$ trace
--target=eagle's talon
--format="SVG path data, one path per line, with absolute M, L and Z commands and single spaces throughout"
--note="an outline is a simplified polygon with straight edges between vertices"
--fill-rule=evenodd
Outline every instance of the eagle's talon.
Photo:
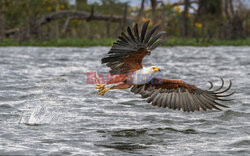
M 104 88 L 106 89 L 99 90 L 98 94 L 102 96 L 104 96 L 105 93 L 111 89 L 109 88 Z
M 105 89 L 106 87 L 106 85 L 104 84 L 97 84 L 96 87 L 96 89 L 100 90 L 98 91 Z

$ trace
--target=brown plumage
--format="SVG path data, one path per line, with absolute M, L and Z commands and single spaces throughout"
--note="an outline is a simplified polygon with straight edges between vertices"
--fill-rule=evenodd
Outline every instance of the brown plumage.
M 191 91 L 194 91 L 198 89 L 198 88 L 192 85 L 190 85 L 181 80 L 174 80 L 164 79 L 156 77 L 154 77 L 153 81 L 155 82 L 149 85 L 153 85 L 156 89 L 162 88 L 163 89 L 170 89 L 183 88 L 187 89 Z
M 142 68 L 143 68 L 142 63 L 143 58 L 147 55 L 147 52 L 145 48 L 142 48 L 140 49 L 134 53 L 125 58 L 123 58 L 123 60 L 121 61 L 123 61 L 125 65 L 127 65 L 128 68 L 125 68 L 124 66 L 122 73 L 133 72 L 134 72 Z
M 156 78 L 152 79 L 154 80 L 146 84 L 140 85 L 136 85 L 132 87 L 131 91 L 136 94 L 141 94 L 142 98 L 147 98 L 147 102 L 155 106 L 166 108 L 167 107 L 171 109 L 176 109 L 186 111 L 198 111 L 201 109 L 205 111 L 208 109 L 213 109 L 222 110 L 218 106 L 224 107 L 228 107 L 217 102 L 218 101 L 231 101 L 231 99 L 226 99 L 226 97 L 231 96 L 234 92 L 230 94 L 224 94 L 230 89 L 232 84 L 230 80 L 229 86 L 225 90 L 221 90 L 224 84 L 224 80 L 221 78 L 222 82 L 222 86 L 215 90 L 211 90 L 213 87 L 208 90 L 203 90 L 179 80 L 171 80 Z
M 222 110 L 217 106 L 224 107 L 228 107 L 217 102 L 220 101 L 231 101 L 227 97 L 232 95 L 235 92 L 228 94 L 224 94 L 230 89 L 232 84 L 231 81 L 228 87 L 224 90 L 222 90 L 224 86 L 224 81 L 221 77 L 222 85 L 217 89 L 213 89 L 213 83 L 209 82 L 212 86 L 207 90 L 203 90 L 198 88 L 193 85 L 188 84 L 181 80 L 172 80 L 155 77 L 152 73 L 158 72 L 159 68 L 155 67 L 143 68 L 142 63 L 144 57 L 151 54 L 151 51 L 155 49 L 162 41 L 158 39 L 165 33 L 163 32 L 153 35 L 158 26 L 154 26 L 147 31 L 149 21 L 143 24 L 140 35 L 137 24 L 134 26 L 133 33 L 130 27 L 128 27 L 127 32 L 128 35 L 122 32 L 117 41 L 113 45 L 106 57 L 102 58 L 102 63 L 106 64 L 111 69 L 110 74 L 118 74 L 111 80 L 105 84 L 100 84 L 97 82 L 97 87 L 100 95 L 104 95 L 109 89 L 126 89 L 132 87 L 131 91 L 136 94 L 140 94 L 143 98 L 147 98 L 147 102 L 155 106 L 186 111 L 195 111 L 213 109 Z M 119 83 L 118 85 L 106 88 L 106 84 L 113 84 L 115 83 Z M 150 77 L 143 77 L 140 79 L 139 74 L 144 75 L 146 72 Z
M 166 32 L 161 32 L 154 36 L 152 36 L 158 27 L 158 25 L 154 26 L 146 33 L 149 22 L 150 21 L 148 21 L 144 23 L 141 31 L 141 35 L 139 35 L 139 32 L 137 24 L 134 27 L 134 36 L 133 34 L 130 28 L 131 27 L 128 27 L 127 32 L 128 32 L 128 36 L 124 33 L 122 32 L 120 36 L 118 37 L 119 39 L 113 45 L 107 56 L 101 59 L 102 63 L 106 63 L 107 66 L 111 68 L 110 73 L 115 74 L 120 74 L 129 72 L 133 72 L 142 68 L 142 62 L 143 58 L 147 55 L 150 55 L 152 50 L 153 50 L 158 46 L 159 46 L 162 41 L 158 39 Z

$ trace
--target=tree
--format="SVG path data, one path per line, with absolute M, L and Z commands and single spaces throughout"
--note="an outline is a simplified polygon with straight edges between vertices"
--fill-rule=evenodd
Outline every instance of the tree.
M 230 32 L 230 36 L 228 38 L 233 40 L 240 39 L 244 38 L 244 29 L 243 25 L 244 17 L 240 16 L 240 15 L 239 11 L 235 11 L 232 0 L 224 0 L 224 9 L 227 19 L 229 27 Z
M 1 8 L 2 10 L 1 4 L 0 2 L 0 40 L 3 38 L 4 34 L 4 19 L 2 17 Z
M 156 8 L 157 6 L 157 0 L 151 0 L 151 4 L 152 14 L 152 20 L 155 25 L 157 22 Z
M 188 35 L 188 16 L 189 4 L 190 6 L 189 0 L 185 0 L 184 3 L 184 9 L 182 13 L 182 19 L 181 24 L 182 22 L 181 27 L 181 33 L 182 37 L 187 37 Z
M 220 27 L 218 26 L 222 25 L 223 21 L 222 10 L 222 0 L 199 0 L 198 3 L 198 8 L 197 15 L 194 21 L 195 22 L 201 22 L 202 26 L 203 39 L 210 39 L 216 35 L 217 33 L 214 32 L 219 31 Z
M 143 12 L 144 8 L 145 0 L 141 0 L 140 10 L 139 11 L 138 16 L 140 23 L 143 15 Z
M 76 6 L 77 10 L 84 10 L 85 6 L 86 4 L 87 6 L 87 0 L 76 0 Z

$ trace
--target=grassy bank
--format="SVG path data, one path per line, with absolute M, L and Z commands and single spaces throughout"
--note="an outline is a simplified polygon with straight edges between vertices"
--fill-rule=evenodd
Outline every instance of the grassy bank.
M 45 41 L 33 40 L 18 42 L 17 40 L 11 39 L 5 39 L 1 41 L 0 42 L 0 46 L 32 46 L 51 47 L 81 47 L 102 46 L 111 46 L 112 44 L 116 39 L 107 38 L 97 39 L 92 39 L 74 38 L 72 39 L 66 38 L 64 39 L 51 40 Z M 228 40 L 215 40 L 205 41 L 207 42 L 201 41 L 197 42 L 197 40 L 192 38 L 188 39 L 180 38 L 167 38 L 165 42 L 161 45 L 164 46 L 250 46 L 250 38 L 249 38 L 242 40 L 234 40 L 236 41 Z
M 1 41 L 0 42 L 0 46 L 32 46 L 51 47 L 81 47 L 100 46 L 111 46 L 115 39 L 101 38 L 103 39 L 92 39 L 74 38 L 72 39 L 68 38 L 64 38 L 66 39 L 48 40 L 44 41 L 36 40 L 31 40 L 19 42 L 17 40 L 9 39 L 5 39 Z
M 203 40 L 197 41 L 196 39 L 192 38 L 188 39 L 182 38 L 169 38 L 161 45 L 166 46 L 250 46 L 250 38 L 247 38 L 243 40 L 223 40 L 213 39 L 209 41 L 201 41 Z

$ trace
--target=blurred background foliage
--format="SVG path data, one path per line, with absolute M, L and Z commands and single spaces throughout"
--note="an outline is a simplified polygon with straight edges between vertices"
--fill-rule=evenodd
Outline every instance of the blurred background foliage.
M 165 30 L 168 37 L 194 40 L 194 42 L 209 42 L 213 40 L 247 40 L 250 36 L 250 10 L 248 6 L 249 1 L 239 0 L 181 0 L 177 1 L 165 0 L 140 0 L 139 6 L 131 6 L 129 2 L 122 2 L 118 0 L 100 0 L 97 2 L 91 2 L 87 0 L 0 0 L 0 40 L 13 39 L 20 43 L 29 40 L 45 41 L 67 39 L 67 41 L 71 39 L 98 39 L 107 38 L 112 40 L 118 36 L 122 30 L 126 30 L 126 26 L 136 23 L 141 24 L 147 20 L 151 20 L 150 27 L 154 24 L 160 24 L 161 30 Z

